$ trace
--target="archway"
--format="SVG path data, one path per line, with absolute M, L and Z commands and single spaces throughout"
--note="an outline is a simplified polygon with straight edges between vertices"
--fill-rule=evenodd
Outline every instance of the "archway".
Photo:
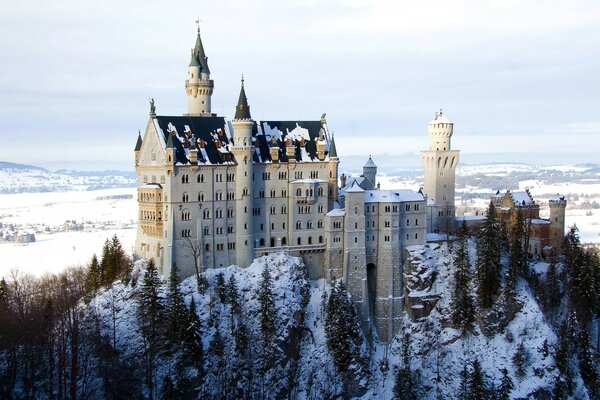
M 377 284 L 377 269 L 375 264 L 369 263 L 367 266 L 367 283 L 368 293 L 369 309 L 370 315 L 374 315 L 374 306 L 377 293 L 376 294 Z

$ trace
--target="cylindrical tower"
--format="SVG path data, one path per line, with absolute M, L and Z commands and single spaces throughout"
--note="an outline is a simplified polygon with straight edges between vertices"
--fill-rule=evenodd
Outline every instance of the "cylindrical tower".
M 435 113 L 434 118 L 428 125 L 428 130 L 430 145 L 429 150 L 422 151 L 421 155 L 424 168 L 424 187 L 428 200 L 430 220 L 428 224 L 430 231 L 448 233 L 454 230 L 455 209 L 454 205 L 455 189 L 455 170 L 459 160 L 459 150 L 451 150 L 451 137 L 453 133 L 453 123 L 448 120 L 441 111 Z
M 375 189 L 377 185 L 376 180 L 377 171 L 377 167 L 370 155 L 369 158 L 365 165 L 363 167 L 363 176 L 368 179 L 372 187 L 369 189 Z
M 188 70 L 188 78 L 185 82 L 185 88 L 188 99 L 188 116 L 215 116 L 211 112 L 211 98 L 214 87 L 214 83 L 210 78 L 210 72 L 200 36 L 200 31 L 198 30 L 197 38 L 195 46 L 192 51 L 190 64 Z
M 253 217 L 252 211 L 253 205 L 253 187 L 252 183 L 254 147 L 252 143 L 252 134 L 254 126 L 254 122 L 251 118 L 250 112 L 244 88 L 244 82 L 242 78 L 242 85 L 239 100 L 236 109 L 235 117 L 232 121 L 234 146 L 233 145 L 232 152 L 237 163 L 236 172 L 236 192 L 235 196 L 236 204 L 236 233 L 238 244 L 236 244 L 236 263 L 240 266 L 248 266 L 252 263 L 254 256 Z
M 565 218 L 567 202 L 565 197 L 557 194 L 557 195 L 550 199 L 549 202 L 551 229 L 550 233 L 552 245 L 554 247 L 556 255 L 561 253 L 565 230 Z

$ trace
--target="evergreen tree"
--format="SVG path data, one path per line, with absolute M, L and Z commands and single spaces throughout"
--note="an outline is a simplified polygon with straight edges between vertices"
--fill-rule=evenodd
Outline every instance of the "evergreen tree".
M 516 285 L 517 277 L 524 273 L 524 260 L 523 242 L 525 237 L 525 228 L 522 211 L 518 208 L 515 220 L 510 230 L 510 236 L 509 259 L 507 270 L 504 292 L 505 298 L 508 304 L 514 303 L 516 294 Z
M 598 374 L 594 364 L 590 340 L 590 335 L 588 330 L 583 326 L 579 334 L 579 349 L 578 353 L 579 359 L 579 366 L 581 375 L 590 393 L 590 397 L 595 398 L 600 394 L 599 389 Z
M 461 381 L 460 379 L 459 395 L 459 399 L 462 400 L 468 400 L 469 386 L 469 373 L 467 365 L 467 363 L 463 363 L 463 368 L 460 375 Z
M 168 400 L 175 400 L 176 398 L 176 390 L 175 386 L 173 382 L 168 375 L 164 377 L 163 382 L 162 388 L 161 399 Z
M 183 333 L 184 325 L 188 316 L 180 289 L 180 280 L 178 274 L 178 269 L 175 263 L 173 263 L 169 277 L 169 281 L 167 295 L 167 304 L 169 315 L 169 320 L 170 324 L 169 328 L 170 334 L 173 339 L 182 339 Z
M 557 307 L 560 303 L 562 295 L 561 287 L 556 264 L 553 259 L 549 265 L 546 273 L 545 284 L 545 298 L 547 307 L 553 309 Z
M 500 273 L 501 269 L 500 256 L 499 225 L 497 214 L 493 202 L 490 202 L 488 209 L 486 218 L 483 224 L 479 237 L 477 251 L 477 271 L 476 275 L 478 284 L 477 293 L 480 306 L 484 308 L 490 307 L 497 292 L 500 286 Z
M 410 334 L 405 334 L 402 339 L 403 358 L 402 356 L 403 364 L 396 372 L 394 388 L 394 395 L 397 399 L 404 400 L 415 400 L 418 398 L 417 389 L 416 375 L 412 370 L 410 364 L 411 357 L 410 346 Z
M 523 341 L 522 340 L 512 358 L 513 365 L 515 366 L 517 376 L 521 378 L 525 376 L 526 370 L 529 360 L 529 355 L 527 349 L 526 349 Z
M 92 259 L 90 263 L 86 272 L 85 283 L 85 290 L 89 293 L 93 293 L 100 288 L 101 284 L 101 271 L 99 262 L 96 254 L 93 254 Z
M 260 329 L 264 344 L 270 344 L 272 339 L 276 332 L 276 316 L 277 314 L 274 299 L 272 285 L 272 279 L 267 265 L 265 265 L 262 272 L 262 278 L 258 295 L 258 299 L 260 306 Z
M 12 327 L 13 323 L 13 319 L 10 314 L 10 304 L 9 302 L 10 296 L 8 284 L 4 278 L 0 278 L 0 351 L 4 349 L 7 345 L 9 341 L 8 338 L 13 331 Z M 2 394 L 2 386 L 0 383 L 0 394 Z M 2 375 L 0 372 L 0 378 Z
M 186 323 L 183 330 L 183 341 L 186 353 L 194 365 L 198 368 L 202 367 L 203 354 L 201 326 L 201 322 L 196 309 L 196 304 L 193 296 L 192 296 L 187 314 Z
M 249 343 L 248 330 L 244 324 L 240 324 L 234 333 L 235 343 L 235 351 L 240 355 L 245 354 L 248 348 Z
M 216 292 L 221 303 L 225 303 L 227 301 L 225 285 L 225 281 L 223 273 L 218 273 L 216 276 Z
M 360 364 L 360 347 L 362 338 L 360 332 L 360 327 L 357 315 L 346 290 L 341 280 L 335 280 L 331 286 L 331 292 L 328 299 L 326 310 L 325 330 L 327 345 L 333 357 L 335 365 L 340 373 L 347 374 L 351 363 Z
M 140 302 L 138 312 L 142 334 L 144 341 L 145 381 L 151 394 L 155 391 L 155 365 L 156 355 L 158 351 L 159 336 L 160 330 L 159 324 L 162 319 L 162 314 L 163 308 L 159 296 L 160 279 L 153 259 L 150 259 L 147 268 L 145 272 L 140 295 Z
M 231 306 L 231 311 L 233 315 L 240 316 L 242 311 L 241 306 L 240 296 L 238 291 L 237 284 L 235 277 L 232 273 L 228 280 L 226 288 L 226 297 L 227 301 Z
M 502 374 L 501 383 L 498 393 L 498 400 L 510 400 L 510 394 L 514 388 L 514 384 L 509 374 L 509 371 L 504 367 L 501 371 Z
M 474 321 L 475 309 L 474 303 L 469 286 L 470 282 L 470 259 L 468 249 L 468 229 L 464 219 L 459 230 L 458 245 L 454 259 L 454 280 L 452 293 L 451 297 L 452 321 L 454 325 L 462 329 L 463 335 L 468 331 L 472 330 Z
M 468 383 L 468 400 L 488 400 L 488 395 L 485 383 L 484 377 L 479 360 L 476 357 L 471 364 L 471 370 Z

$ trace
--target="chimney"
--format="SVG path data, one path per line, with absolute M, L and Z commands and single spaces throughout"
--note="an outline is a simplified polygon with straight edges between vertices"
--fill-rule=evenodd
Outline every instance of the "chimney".
M 198 158 L 198 150 L 194 148 L 189 150 L 188 157 L 191 165 L 196 165 L 199 163 L 197 162 Z
M 270 149 L 270 154 L 272 162 L 279 161 L 279 147 L 277 146 L 272 146 L 268 149 Z

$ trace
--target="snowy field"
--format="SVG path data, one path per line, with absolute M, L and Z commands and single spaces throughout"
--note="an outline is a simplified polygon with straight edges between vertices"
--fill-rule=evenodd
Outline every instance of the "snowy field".
M 93 253 L 100 253 L 105 240 L 116 234 L 121 241 L 125 250 L 130 254 L 135 240 L 137 217 L 136 188 L 120 188 L 92 191 L 75 191 L 63 192 L 6 194 L 0 195 L 0 215 L 1 231 L 35 233 L 36 242 L 24 244 L 0 241 L 0 276 L 8 276 L 14 269 L 39 276 L 47 272 L 57 272 L 70 265 L 84 265 L 88 263 Z

